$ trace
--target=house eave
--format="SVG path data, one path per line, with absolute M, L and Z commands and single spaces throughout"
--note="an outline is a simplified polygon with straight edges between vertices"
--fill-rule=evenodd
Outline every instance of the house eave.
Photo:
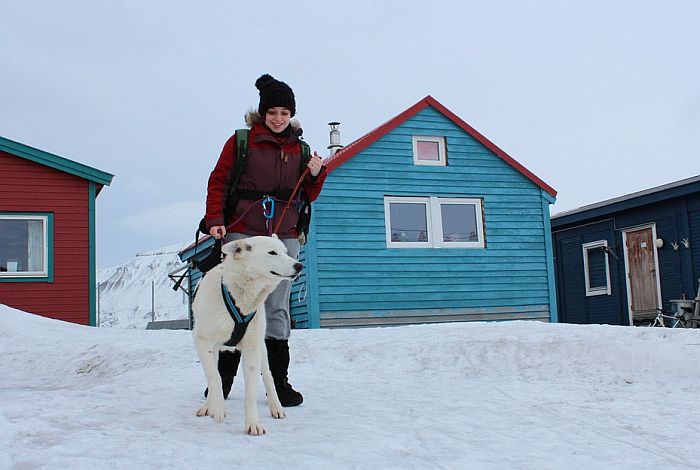
M 44 165 L 82 178 L 96 183 L 102 186 L 111 184 L 114 175 L 48 152 L 43 151 L 0 136 L 0 151 Z
M 555 214 L 551 218 L 552 230 L 578 223 L 587 222 L 606 217 L 618 212 L 636 208 L 690 194 L 700 192 L 700 175 L 678 181 L 613 198 Z

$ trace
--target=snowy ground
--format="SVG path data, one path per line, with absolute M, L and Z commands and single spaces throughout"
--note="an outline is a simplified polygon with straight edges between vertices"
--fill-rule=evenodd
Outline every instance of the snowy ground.
M 5 469 L 218 469 L 222 468 L 303 469 L 673 469 L 700 468 L 700 405 L 700 331 L 597 326 L 558 325 L 528 322 L 452 324 L 352 330 L 310 330 L 293 332 L 291 382 L 306 396 L 304 405 L 287 409 L 287 419 L 274 421 L 266 412 L 263 391 L 258 400 L 268 435 L 253 437 L 243 434 L 242 386 L 238 381 L 227 403 L 229 415 L 225 424 L 194 416 L 205 384 L 189 332 L 88 328 L 38 317 L 0 305 L 0 468 Z

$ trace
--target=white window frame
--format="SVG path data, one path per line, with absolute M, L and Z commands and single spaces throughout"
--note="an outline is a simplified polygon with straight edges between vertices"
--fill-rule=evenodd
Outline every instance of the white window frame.
M 445 198 L 431 197 L 431 201 L 435 206 L 435 211 L 440 219 L 436 221 L 436 231 L 437 235 L 436 239 L 440 245 L 435 247 L 454 248 L 484 248 L 485 246 L 483 221 L 482 200 L 477 198 Z M 441 204 L 456 204 L 471 205 L 475 206 L 475 214 L 477 229 L 478 240 L 473 242 L 460 242 L 444 241 Z
M 483 201 L 479 198 L 463 198 L 427 196 L 423 197 L 409 196 L 385 196 L 384 201 L 385 223 L 386 243 L 388 248 L 485 248 L 485 242 L 483 218 Z M 427 242 L 392 242 L 391 232 L 390 203 L 407 203 L 420 204 L 425 205 L 427 225 Z M 443 241 L 443 230 L 441 204 L 457 204 L 474 205 L 478 236 L 478 241 L 472 242 L 449 242 Z
M 608 250 L 607 252 L 608 240 L 599 240 L 592 242 L 584 243 L 582 246 L 583 261 L 586 296 L 611 295 L 611 285 L 609 261 Z M 605 248 L 604 252 L 605 258 L 606 286 L 604 287 L 591 287 L 588 262 L 588 251 L 595 249 L 599 249 L 601 248 Z
M 415 165 L 436 166 L 446 166 L 447 164 L 445 138 L 440 136 L 419 136 L 413 135 L 412 139 L 413 157 Z M 419 160 L 418 155 L 417 146 L 419 141 L 432 142 L 438 143 L 438 154 L 439 158 L 437 161 L 425 160 Z
M 431 207 L 429 198 L 423 197 L 405 197 L 385 196 L 384 201 L 386 235 L 387 247 L 396 248 L 431 248 L 434 231 L 432 227 L 431 218 Z M 392 241 L 391 227 L 390 206 L 391 203 L 414 204 L 421 204 L 425 206 L 427 231 L 428 241 L 424 242 L 396 242 Z
M 45 278 L 49 276 L 49 217 L 45 215 L 19 214 L 15 215 L 4 214 L 0 214 L 0 220 L 38 220 L 42 221 L 43 249 L 43 271 L 22 271 L 16 272 L 4 271 L 0 271 L 0 277 L 5 278 Z

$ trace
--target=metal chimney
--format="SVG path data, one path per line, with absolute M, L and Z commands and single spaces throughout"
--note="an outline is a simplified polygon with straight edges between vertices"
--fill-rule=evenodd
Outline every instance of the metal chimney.
M 330 134 L 330 145 L 327 147 L 330 151 L 330 156 L 333 156 L 337 151 L 343 147 L 340 143 L 340 133 L 339 128 L 340 122 L 331 122 L 327 124 L 331 127 Z

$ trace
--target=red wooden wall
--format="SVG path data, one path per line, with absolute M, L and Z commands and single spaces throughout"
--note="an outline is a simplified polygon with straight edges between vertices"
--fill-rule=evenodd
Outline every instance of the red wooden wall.
M 53 213 L 53 261 L 53 282 L 0 282 L 0 303 L 25 311 L 80 324 L 89 324 L 90 311 L 89 298 L 89 181 L 85 179 L 0 151 L 0 211 L 39 212 Z

